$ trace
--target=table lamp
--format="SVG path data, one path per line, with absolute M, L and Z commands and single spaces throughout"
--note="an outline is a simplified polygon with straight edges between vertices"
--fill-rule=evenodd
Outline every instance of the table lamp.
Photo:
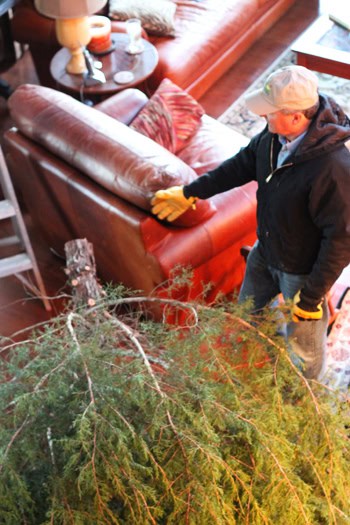
M 107 0 L 35 0 L 35 6 L 38 11 L 45 16 L 55 19 L 57 39 L 61 45 L 69 50 L 71 57 L 66 67 L 67 72 L 71 74 L 81 74 L 87 70 L 83 53 L 83 49 L 89 42 L 91 37 L 89 20 L 89 16 L 97 12 L 105 6 Z

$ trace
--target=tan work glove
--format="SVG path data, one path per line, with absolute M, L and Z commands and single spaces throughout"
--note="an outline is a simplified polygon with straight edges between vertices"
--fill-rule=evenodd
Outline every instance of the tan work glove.
M 160 219 L 165 219 L 170 222 L 175 220 L 192 206 L 195 210 L 195 203 L 197 199 L 193 197 L 186 198 L 183 193 L 183 186 L 175 186 L 164 190 L 160 190 L 156 192 L 151 201 L 152 209 L 152 213 L 156 215 Z
M 323 314 L 322 305 L 322 300 L 312 311 L 304 309 L 303 305 L 300 299 L 300 291 L 298 291 L 293 300 L 293 316 L 292 318 L 294 322 L 297 322 L 307 320 L 318 320 L 322 319 Z

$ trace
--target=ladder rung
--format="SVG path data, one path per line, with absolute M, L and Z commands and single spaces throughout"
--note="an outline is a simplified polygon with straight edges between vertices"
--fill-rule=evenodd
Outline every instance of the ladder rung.
M 10 257 L 4 258 L 0 260 L 0 278 L 17 273 L 29 270 L 33 268 L 32 262 L 29 256 L 25 253 L 21 253 Z
M 4 200 L 0 201 L 0 220 L 15 216 L 16 215 L 15 210 L 13 206 L 9 200 Z
M 0 248 L 16 245 L 20 243 L 21 242 L 18 236 L 17 235 L 13 235 L 11 236 L 5 237 L 0 239 Z
M 16 236 L 9 237 L 4 239 L 4 243 L 11 243 L 17 237 L 25 251 L 25 253 L 18 254 L 11 257 L 0 259 L 0 278 L 5 276 L 14 275 L 39 297 L 41 298 L 47 312 L 52 309 L 49 301 L 31 245 L 12 183 L 10 174 L 0 144 L 0 187 L 6 199 L 0 201 L 0 220 L 15 217 L 12 221 L 12 225 Z M 28 270 L 32 270 L 37 284 L 37 288 L 30 283 L 22 273 Z

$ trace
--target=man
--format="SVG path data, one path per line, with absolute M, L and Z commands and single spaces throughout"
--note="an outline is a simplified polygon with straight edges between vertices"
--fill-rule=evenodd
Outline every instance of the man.
M 342 271 L 350 263 L 350 154 L 344 144 L 350 137 L 350 120 L 334 100 L 318 92 L 318 82 L 315 74 L 301 66 L 288 66 L 270 74 L 262 88 L 248 95 L 245 100 L 248 109 L 266 118 L 267 127 L 235 156 L 225 161 L 218 167 L 185 186 L 158 191 L 152 201 L 152 211 L 161 219 L 174 220 L 199 198 L 204 199 L 255 180 L 258 184 L 257 197 L 258 240 L 249 254 L 245 276 L 239 297 L 240 302 L 252 297 L 255 312 L 259 311 L 281 292 L 285 300 L 293 299 L 293 321 L 288 324 L 287 331 L 293 358 L 302 368 L 307 378 L 320 378 L 324 359 L 328 314 L 325 296 Z

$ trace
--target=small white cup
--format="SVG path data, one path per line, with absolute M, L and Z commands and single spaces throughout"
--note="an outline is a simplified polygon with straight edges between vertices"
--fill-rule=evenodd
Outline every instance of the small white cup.
M 126 52 L 130 54 L 136 54 L 140 53 L 144 50 L 144 46 L 141 38 L 142 30 L 141 21 L 136 18 L 131 18 L 126 21 L 126 31 L 129 37 L 129 42 L 126 48 Z

